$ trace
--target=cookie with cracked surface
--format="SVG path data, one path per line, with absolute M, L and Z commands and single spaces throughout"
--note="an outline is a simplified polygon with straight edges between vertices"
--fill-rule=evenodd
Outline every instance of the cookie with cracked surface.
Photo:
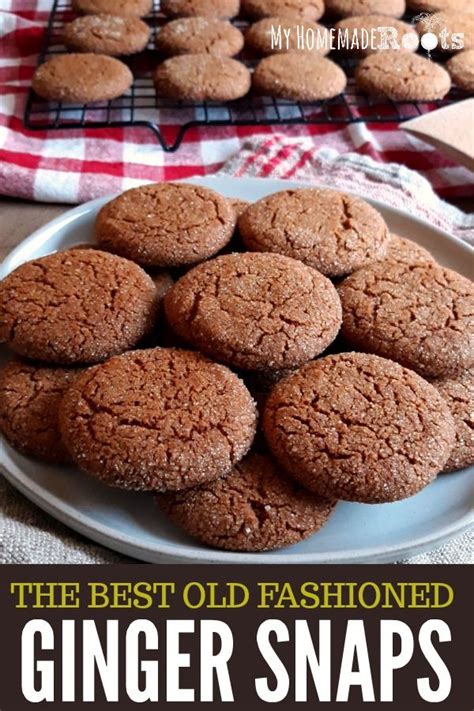
M 73 9 L 77 12 L 82 14 L 91 15 L 107 14 L 116 16 L 135 17 L 143 17 L 149 14 L 152 10 L 153 4 L 153 0 L 73 0 Z
M 114 99 L 125 93 L 130 87 L 133 81 L 133 76 L 129 68 L 116 58 L 94 53 L 74 53 L 55 56 L 39 66 L 33 77 L 32 87 L 35 92 L 44 99 L 66 103 L 90 103 Z
M 301 261 L 328 276 L 337 277 L 347 274 L 384 255 L 389 241 L 388 229 L 381 215 L 366 202 L 356 197 L 334 191 L 309 188 L 275 193 L 251 205 L 239 218 L 238 227 L 246 248 L 251 251 L 280 253 Z
M 438 390 L 447 403 L 455 423 L 456 429 L 456 440 L 449 459 L 444 468 L 445 472 L 455 471 L 474 464 L 474 370 L 468 370 L 455 377 L 432 381 L 432 385 Z
M 176 267 L 196 264 L 214 255 L 231 240 L 236 221 L 235 213 L 225 198 L 213 190 L 200 186 L 182 183 L 161 183 L 144 186 L 127 191 L 105 205 L 98 214 L 95 229 L 97 241 L 103 248 L 146 266 L 157 267 Z
M 60 423 L 63 439 L 76 464 L 109 485 L 130 490 L 178 490 L 210 481 L 227 473 L 249 450 L 256 433 L 256 406 L 243 382 L 226 367 L 215 363 L 195 352 L 157 348 L 132 352 L 119 356 L 91 369 L 77 380 L 65 395 L 60 408 Z
M 438 36 L 439 43 L 437 49 L 441 51 L 450 52 L 472 49 L 474 49 L 474 13 L 470 12 L 463 12 L 459 9 L 450 11 L 438 12 L 433 14 L 420 20 L 416 25 L 416 29 L 420 35 L 430 32 Z M 451 39 L 454 34 L 462 34 L 462 47 L 459 46 L 460 43 Z
M 260 19 L 266 17 L 280 17 L 312 22 L 316 21 L 321 18 L 324 12 L 324 4 L 323 0 L 242 0 L 242 12 L 246 15 L 254 19 Z
M 408 8 L 416 13 L 425 12 L 452 11 L 467 12 L 474 12 L 471 0 L 407 0 L 407 4 Z
M 338 287 L 343 307 L 343 320 L 342 335 L 352 347 L 392 359 L 428 378 L 448 376 L 464 370 L 474 365 L 474 286 L 469 280 L 454 272 L 436 264 L 422 263 L 413 265 L 382 261 L 359 270 L 344 280 Z
M 267 56 L 259 62 L 254 72 L 252 79 L 253 88 L 257 94 L 295 101 L 310 102 L 333 98 L 343 92 L 347 83 L 347 79 L 343 70 L 332 61 L 315 53 L 293 51 L 284 53 Z
M 109 15 L 87 15 L 76 19 L 66 25 L 63 32 L 63 42 L 68 49 L 79 52 L 90 52 L 112 56 L 129 55 L 141 52 L 146 48 L 150 35 L 150 29 L 148 25 L 138 18 Z
M 455 426 L 447 405 L 435 388 L 413 372 L 391 361 L 360 353 L 347 353 L 327 357 L 311 362 L 275 386 L 267 399 L 263 419 L 264 434 L 272 452 L 283 467 L 305 487 L 324 497 L 368 503 L 384 503 L 398 500 L 414 495 L 432 481 L 443 468 L 454 444 Z
M 0 342 L 5 343 L 22 356 L 57 364 L 96 363 L 136 346 L 154 327 L 158 309 L 157 291 L 150 277 L 136 264 L 111 254 L 91 249 L 77 249 L 53 254 L 21 265 L 0 282 Z
M 390 43 L 395 40 L 401 49 L 391 51 L 410 52 L 415 52 L 419 44 L 419 39 L 412 25 L 397 19 L 389 18 L 380 14 L 372 14 L 349 17 L 339 21 L 335 26 L 337 34 L 347 36 L 347 50 L 351 55 L 364 57 L 377 52 L 389 51 Z M 366 31 L 370 39 L 367 47 L 361 45 L 361 39 Z M 378 29 L 390 27 L 390 35 L 384 30 Z
M 395 18 L 399 18 L 404 15 L 406 8 L 406 4 L 405 0 L 325 0 L 325 7 L 328 14 L 343 18 L 364 15 L 376 14 Z
M 330 52 L 330 42 L 329 31 L 322 25 L 315 22 L 301 21 L 278 17 L 269 17 L 260 20 L 251 25 L 245 34 L 245 44 L 260 55 L 267 55 L 283 53 L 290 51 L 311 51 L 323 56 Z M 271 38 L 281 36 L 281 44 Z M 300 39 L 303 32 L 304 42 Z
M 390 261 L 394 261 L 401 264 L 405 264 L 430 263 L 436 262 L 430 252 L 415 242 L 391 233 L 386 251 L 382 259 Z
M 341 312 L 336 290 L 330 281 L 318 272 L 297 261 L 281 255 L 272 254 L 242 253 L 221 256 L 196 267 L 176 282 L 165 298 L 165 313 L 168 321 L 176 333 L 194 346 L 220 361 L 245 370 L 272 370 L 294 367 L 318 355 L 333 341 L 339 331 Z
M 222 56 L 233 57 L 241 51 L 244 45 L 244 38 L 239 29 L 227 21 L 203 17 L 190 17 L 178 19 L 168 23 L 161 28 L 156 38 L 156 47 L 162 53 L 168 56 L 187 54 L 197 54 L 201 53 Z
M 249 70 L 243 63 L 228 57 L 215 56 L 207 54 L 187 54 L 172 57 L 164 61 L 156 70 L 154 74 L 154 81 L 157 94 L 162 97 L 181 100 L 196 101 L 231 101 L 246 96 L 252 83 Z
M 302 541 L 320 529 L 328 520 L 335 506 L 334 502 L 322 499 L 303 488 L 281 471 L 267 454 L 251 453 L 232 469 L 231 473 L 213 482 L 182 492 L 158 495 L 157 502 L 160 508 L 166 512 L 170 519 L 191 536 L 213 547 L 236 551 L 258 552 L 282 548 Z
M 240 0 L 161 0 L 160 10 L 168 17 L 182 17 L 197 16 L 208 17 L 225 20 L 234 18 L 239 14 L 240 8 Z
M 356 69 L 355 76 L 357 85 L 361 91 L 370 95 L 384 95 L 395 101 L 425 101 L 441 99 L 449 92 L 451 85 L 451 80 L 447 71 L 439 65 L 419 55 L 395 50 L 388 50 L 372 54 L 365 58 Z
M 0 369 L 0 430 L 11 445 L 21 453 L 46 461 L 56 463 L 67 463 L 71 461 L 60 435 L 58 413 L 61 400 L 68 387 L 75 381 L 81 371 L 63 368 L 51 368 L 19 361 L 11 361 Z
M 446 65 L 448 71 L 454 84 L 461 89 L 470 93 L 474 93 L 474 49 L 471 49 L 460 52 L 449 59 Z

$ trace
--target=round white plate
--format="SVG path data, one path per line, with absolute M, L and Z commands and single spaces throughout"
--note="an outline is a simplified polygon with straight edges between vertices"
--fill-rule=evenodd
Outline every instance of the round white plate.
M 234 553 L 210 549 L 192 540 L 168 522 L 155 506 L 152 495 L 126 492 L 108 488 L 76 469 L 47 465 L 28 459 L 15 452 L 4 440 L 0 440 L 0 464 L 7 479 L 27 497 L 57 519 L 84 535 L 119 552 L 149 562 L 260 563 L 349 563 L 392 562 L 428 549 L 465 530 L 473 523 L 474 467 L 452 474 L 442 476 L 416 496 L 398 503 L 373 506 L 340 502 L 329 522 L 320 533 L 301 543 L 281 551 L 256 554 Z M 92 241 L 95 216 L 107 199 L 99 199 L 71 210 L 40 229 L 18 246 L 0 266 L 0 279 L 25 261 L 80 243 Z M 384 216 L 391 230 L 428 248 L 439 262 L 469 277 L 472 270 L 473 251 L 454 238 L 407 214 L 377 203 L 372 203 Z M 213 187 L 224 195 L 252 201 L 279 190 L 301 187 L 301 182 L 215 177 L 190 181 Z

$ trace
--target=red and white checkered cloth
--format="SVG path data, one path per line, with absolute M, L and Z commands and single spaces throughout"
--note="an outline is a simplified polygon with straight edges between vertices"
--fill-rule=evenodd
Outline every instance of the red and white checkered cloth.
M 100 196 L 119 192 L 147 181 L 171 180 L 215 172 L 231 156 L 239 152 L 242 145 L 251 135 L 266 136 L 282 131 L 281 127 L 211 127 L 191 129 L 180 149 L 171 155 L 163 152 L 151 131 L 146 128 L 126 128 L 55 131 L 27 131 L 23 125 L 23 114 L 27 95 L 41 45 L 52 0 L 0 0 L 0 194 L 47 202 L 80 203 Z M 444 197 L 461 197 L 473 194 L 472 173 L 443 156 L 430 147 L 398 130 L 395 124 L 374 125 L 355 124 L 348 126 L 287 126 L 284 136 L 306 138 L 313 149 L 332 149 L 342 155 L 352 151 L 361 156 L 369 156 L 379 163 L 399 163 L 418 171 L 427 179 L 437 193 Z M 177 114 L 172 123 L 162 127 L 166 136 L 174 135 L 181 122 Z M 268 175 L 271 165 L 264 168 Z

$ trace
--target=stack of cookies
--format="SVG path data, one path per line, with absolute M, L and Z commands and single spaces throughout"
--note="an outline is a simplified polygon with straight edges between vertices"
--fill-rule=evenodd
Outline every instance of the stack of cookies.
M 455 13 L 452 0 L 414 1 L 410 3 L 413 13 L 436 5 L 437 12 L 415 24 L 400 20 L 406 9 L 404 0 L 286 0 L 161 0 L 160 9 L 164 20 L 156 30 L 156 48 L 159 53 L 159 65 L 152 59 L 153 79 L 158 96 L 173 101 L 233 101 L 252 93 L 290 101 L 313 102 L 334 98 L 346 90 L 347 78 L 342 68 L 326 56 L 334 46 L 333 55 L 350 55 L 358 61 L 355 73 L 356 85 L 361 92 L 400 101 L 425 101 L 441 99 L 449 92 L 452 80 L 462 89 L 472 93 L 474 84 L 474 16 L 467 2 Z M 73 9 L 80 15 L 63 29 L 63 41 L 70 54 L 58 55 L 39 67 L 33 79 L 33 87 L 37 94 L 49 100 L 70 103 L 87 103 L 113 99 L 128 91 L 134 78 L 128 66 L 116 58 L 143 52 L 149 45 L 151 28 L 142 18 L 152 11 L 152 0 L 73 0 Z M 438 55 L 449 59 L 444 66 L 415 53 L 419 47 L 419 37 L 427 33 L 438 42 Z M 232 22 L 238 15 L 248 26 L 245 34 Z M 456 38 L 462 32 L 464 51 Z M 390 48 L 395 39 L 400 49 Z
M 389 232 L 382 216 L 364 200 L 331 190 L 308 189 L 280 191 L 251 205 L 198 185 L 163 183 L 129 190 L 104 206 L 96 217 L 96 245 L 84 245 L 21 265 L 0 283 L 0 339 L 18 356 L 0 371 L 0 428 L 11 445 L 22 453 L 51 462 L 72 463 L 110 487 L 154 493 L 161 508 L 184 530 L 206 544 L 230 550 L 261 551 L 297 543 L 322 528 L 339 500 L 372 503 L 393 502 L 415 494 L 442 472 L 464 467 L 474 461 L 473 423 L 474 289 L 468 279 L 438 265 L 426 250 Z

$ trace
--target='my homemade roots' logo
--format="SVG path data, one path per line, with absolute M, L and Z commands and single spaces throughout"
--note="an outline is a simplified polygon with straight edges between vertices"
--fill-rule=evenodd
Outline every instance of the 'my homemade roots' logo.
M 455 31 L 450 27 L 446 27 L 446 21 L 441 13 L 432 14 L 428 13 L 422 13 L 413 18 L 413 22 L 417 24 L 420 36 L 420 46 L 430 55 L 432 51 L 438 48 L 444 51 L 458 51 L 464 48 L 464 33 Z
M 420 45 L 429 54 L 438 47 L 444 50 L 456 51 L 464 47 L 464 33 L 452 32 L 449 28 L 440 26 L 440 18 L 432 17 L 426 12 L 413 19 L 421 33 L 414 30 L 401 34 L 397 28 L 389 25 L 369 28 L 313 28 L 300 25 L 293 27 L 285 27 L 281 25 L 272 25 L 270 31 L 271 50 L 288 51 L 293 49 L 309 51 L 326 52 L 337 50 L 361 53 L 374 52 L 393 49 L 398 50 L 416 51 Z

